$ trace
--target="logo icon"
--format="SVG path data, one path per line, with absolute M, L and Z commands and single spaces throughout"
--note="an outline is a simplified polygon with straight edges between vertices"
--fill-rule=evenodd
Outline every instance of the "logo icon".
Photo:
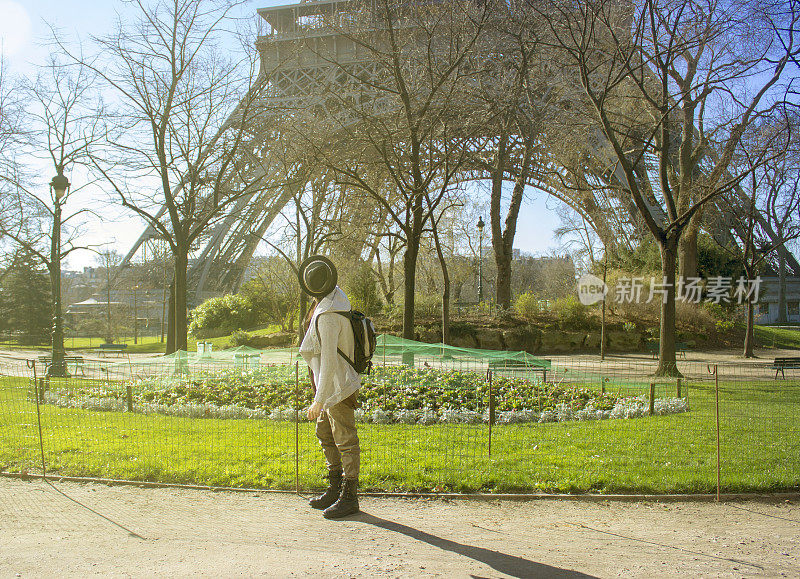
M 584 305 L 589 306 L 597 303 L 603 301 L 608 291 L 608 287 L 601 279 L 594 275 L 587 273 L 580 277 L 577 284 L 579 301 Z

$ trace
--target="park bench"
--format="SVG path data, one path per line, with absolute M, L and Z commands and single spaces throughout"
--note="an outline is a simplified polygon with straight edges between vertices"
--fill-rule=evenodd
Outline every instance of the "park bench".
M 64 356 L 64 362 L 68 372 L 72 366 L 72 373 L 77 375 L 78 371 L 85 377 L 85 364 L 83 356 L 72 355 L 74 356 Z M 52 356 L 47 355 L 38 356 L 38 362 L 39 362 L 45 365 L 45 373 L 49 373 L 50 368 L 52 365 Z
M 488 365 L 488 369 L 495 373 L 499 372 L 508 371 L 514 374 L 518 372 L 537 372 L 542 374 L 542 381 L 546 382 L 549 364 L 546 366 L 541 366 L 533 365 L 522 360 L 504 360 L 490 361 Z M 544 360 L 549 363 L 551 360 Z
M 652 341 L 648 341 L 646 344 L 647 351 L 652 354 L 653 359 L 657 359 L 659 352 L 659 342 Z M 687 343 L 683 342 L 676 342 L 675 346 L 675 350 L 677 355 L 686 358 L 686 352 L 689 348 Z
M 127 355 L 126 349 L 128 346 L 128 344 L 120 344 L 107 343 L 103 344 L 100 344 L 98 348 L 94 350 L 102 357 L 104 357 L 108 354 L 116 354 L 120 356 Z
M 772 367 L 776 369 L 775 379 L 777 379 L 778 373 L 780 372 L 782 377 L 785 379 L 784 369 L 800 369 L 800 357 L 780 357 L 774 359 Z

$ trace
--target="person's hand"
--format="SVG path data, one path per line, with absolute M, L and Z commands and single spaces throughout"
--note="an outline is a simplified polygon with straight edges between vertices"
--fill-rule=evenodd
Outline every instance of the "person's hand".
M 322 410 L 322 406 L 319 402 L 315 402 L 308 408 L 307 415 L 308 419 L 312 421 L 316 421 L 321 414 Z

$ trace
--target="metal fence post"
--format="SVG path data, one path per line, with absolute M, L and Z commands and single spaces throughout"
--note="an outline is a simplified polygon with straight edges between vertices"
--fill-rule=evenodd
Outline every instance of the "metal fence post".
M 682 391 L 682 380 L 679 376 L 676 381 L 676 396 L 679 400 L 682 396 L 680 395 L 682 394 L 681 389 Z
M 720 475 L 721 467 L 720 438 L 720 427 L 719 404 L 719 382 L 718 367 L 715 363 L 714 367 L 715 387 L 715 399 L 716 429 L 717 471 L 717 492 L 716 499 L 718 503 L 720 501 L 721 473 Z
M 492 429 L 495 419 L 495 412 L 493 388 L 493 376 L 491 370 L 487 370 L 487 375 L 489 391 L 489 417 L 488 440 L 488 456 L 491 457 L 492 437 Z
M 719 389 L 718 366 L 715 364 L 711 365 L 707 365 L 708 372 L 714 376 L 715 386 L 715 409 L 716 431 L 716 450 L 717 460 L 716 462 L 717 478 L 716 502 L 720 502 L 721 476 L 720 428 L 719 407 Z
M 295 383 L 295 390 L 294 394 L 295 402 L 295 466 L 296 490 L 296 494 L 300 494 L 299 475 L 299 361 L 296 362 Z
M 654 409 L 655 387 L 655 382 L 651 382 L 649 386 L 649 405 L 648 410 L 650 416 L 654 415 Z
M 39 436 L 42 470 L 42 478 L 46 481 L 46 469 L 45 456 L 43 446 L 43 437 L 40 404 L 39 384 L 38 383 L 36 369 L 36 364 L 35 360 L 26 360 L 26 363 L 29 368 L 33 370 L 37 416 L 38 432 Z M 42 398 L 44 385 L 42 385 Z

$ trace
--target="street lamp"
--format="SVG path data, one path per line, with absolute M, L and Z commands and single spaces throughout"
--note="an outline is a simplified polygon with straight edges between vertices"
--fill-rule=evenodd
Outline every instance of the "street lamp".
M 137 283 L 133 288 L 133 299 L 134 321 L 134 344 L 138 344 L 138 322 L 137 299 L 137 290 L 139 289 L 139 285 Z
M 61 249 L 60 245 L 61 211 L 62 200 L 70 187 L 70 182 L 63 174 L 63 165 L 59 164 L 57 168 L 57 175 L 50 181 L 50 187 L 54 202 L 54 211 L 53 226 L 51 238 L 51 273 L 53 297 L 52 356 L 51 364 L 48 375 L 62 377 L 68 376 L 64 358 L 65 358 L 61 295 Z
M 482 256 L 483 234 L 483 230 L 485 225 L 483 221 L 481 215 L 477 223 L 477 227 L 479 234 L 479 282 L 478 297 L 479 305 L 483 300 L 482 270 Z

